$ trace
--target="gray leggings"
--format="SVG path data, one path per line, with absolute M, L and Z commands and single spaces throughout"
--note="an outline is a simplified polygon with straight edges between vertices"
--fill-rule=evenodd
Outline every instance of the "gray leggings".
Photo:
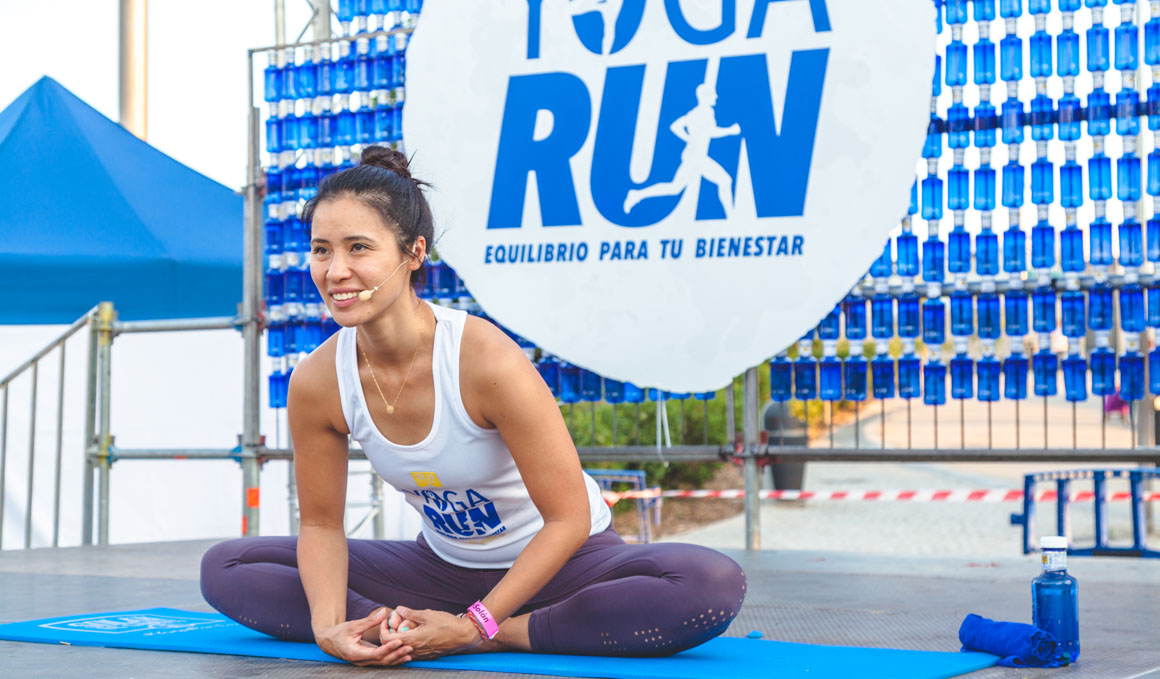
M 533 652 L 590 655 L 662 656 L 691 648 L 721 634 L 740 610 L 747 586 L 742 568 L 730 558 L 709 548 L 679 543 L 627 545 L 611 527 L 587 541 L 537 595 L 515 614 L 531 613 L 529 631 Z M 295 537 L 260 537 L 235 539 L 215 545 L 204 555 L 201 567 L 201 590 L 207 602 L 225 615 L 255 630 L 288 640 L 313 642 L 309 610 L 297 568 Z M 440 560 L 420 534 L 416 541 L 349 540 L 348 619 L 364 617 L 379 606 L 399 606 L 459 613 L 488 593 L 506 573 L 506 569 L 468 569 Z

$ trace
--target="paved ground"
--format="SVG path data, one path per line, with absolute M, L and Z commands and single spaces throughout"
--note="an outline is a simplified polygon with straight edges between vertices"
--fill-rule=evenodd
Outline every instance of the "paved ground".
M 762 552 L 745 553 L 743 515 L 678 535 L 673 539 L 721 548 L 745 566 L 752 588 L 741 615 L 726 634 L 737 637 L 757 628 L 768 638 L 813 643 L 955 651 L 957 624 L 968 611 L 999 619 L 1030 620 L 1029 582 L 1038 571 L 1037 558 L 1020 554 L 1020 527 L 1010 525 L 1009 514 L 1021 511 L 1021 503 L 906 504 L 854 502 L 766 503 L 762 509 Z M 209 543 L 201 542 L 2 552 L 0 558 L 0 621 L 161 605 L 206 610 L 197 588 L 197 557 Z M 1070 567 L 1080 581 L 1080 613 L 1084 644 L 1081 662 L 1072 668 L 1050 671 L 991 669 L 967 675 L 971 679 L 1050 676 L 1160 679 L 1160 642 L 1153 618 L 1160 605 L 1160 559 L 1074 558 Z M 86 676 L 251 677 L 365 676 L 366 670 L 272 660 L 0 643 L 0 677 L 69 677 L 82 667 Z M 806 468 L 805 487 L 813 489 L 891 489 L 1020 488 L 1024 472 L 1060 468 L 1068 465 L 883 463 L 813 463 Z M 961 430 L 969 447 L 987 445 L 987 406 L 970 402 L 960 417 L 955 406 L 939 409 L 939 445 L 957 445 Z M 1079 446 L 1130 446 L 1129 428 L 1115 421 L 1103 427 L 1097 403 L 1077 408 L 1076 437 Z M 878 412 L 870 411 L 858 428 L 848 425 L 834 430 L 835 446 L 880 446 Z M 1071 443 L 1071 405 L 1053 401 L 1047 405 L 1051 445 Z M 1013 408 L 1005 403 L 992 408 L 990 438 L 995 446 L 1014 446 L 1015 422 L 998 411 Z M 933 445 L 933 412 L 923 407 L 911 409 L 911 446 Z M 886 414 L 886 444 L 906 446 L 906 406 L 896 402 Z M 1019 433 L 1023 446 L 1042 445 L 1042 410 L 1036 425 L 1030 408 L 1022 408 Z M 1074 544 L 1091 541 L 1090 505 L 1077 506 Z M 1111 538 L 1123 540 L 1127 529 L 1127 504 L 1113 504 Z M 391 676 L 428 677 L 431 672 L 403 669 Z M 1041 516 L 1052 517 L 1053 507 L 1042 506 Z M 826 437 L 814 445 L 830 445 Z M 478 677 L 518 676 L 473 674 Z
M 1028 582 L 1038 567 L 1035 557 L 998 557 L 981 566 L 961 557 L 860 555 L 840 552 L 763 550 L 751 553 L 731 549 L 726 552 L 746 570 L 749 587 L 744 605 L 725 635 L 742 636 L 757 628 L 768 639 L 807 643 L 958 652 L 957 628 L 968 611 L 1006 620 L 1028 620 L 1030 613 Z M 158 606 L 208 610 L 198 591 L 196 564 L 209 541 L 59 549 L 9 550 L 0 554 L 0 622 Z M 1160 609 L 1160 588 L 1155 587 L 1155 561 L 1104 558 L 1083 560 L 1073 568 L 1080 583 L 1081 662 L 1061 670 L 1011 670 L 997 667 L 964 675 L 968 679 L 1059 678 L 1160 679 L 1160 650 L 1156 643 L 1154 612 Z M 0 642 L 0 676 L 7 678 L 116 677 L 249 677 L 297 679 L 307 677 L 366 677 L 371 670 L 337 665 L 254 658 Z M 401 679 L 422 679 L 454 675 L 402 667 L 389 675 Z M 453 676 L 496 679 L 530 676 L 478 672 Z M 851 668 L 850 676 L 861 676 L 857 668 Z
M 766 501 L 761 512 L 761 546 L 767 549 L 822 550 L 888 555 L 960 555 L 985 563 L 995 558 L 1021 554 L 1021 526 L 1010 524 L 1011 513 L 1022 513 L 1022 503 L 877 503 L 861 501 L 826 501 L 786 502 Z M 1023 473 L 1085 467 L 1081 465 L 1009 463 L 808 463 L 804 483 L 806 489 L 1022 489 Z M 972 401 L 965 403 L 961 428 L 958 404 L 939 408 L 939 440 L 941 447 L 957 447 L 963 431 L 967 448 L 987 446 L 987 404 Z M 1130 427 L 1116 418 L 1102 425 L 1098 401 L 1089 401 L 1076 409 L 1076 438 L 1079 446 L 1128 447 L 1131 443 Z M 745 548 L 745 517 L 741 515 L 666 538 L 721 548 Z M 853 447 L 857 439 L 862 447 L 881 447 L 881 418 L 875 405 L 863 413 L 860 427 L 850 424 L 834 429 L 834 446 Z M 1001 402 L 992 407 L 990 436 L 995 446 L 1013 446 L 1016 434 L 1013 403 Z M 1071 406 L 1066 401 L 1054 399 L 1047 404 L 1052 446 L 1071 445 Z M 896 401 L 887 410 L 885 419 L 886 441 L 889 447 L 906 447 L 907 413 L 904 403 Z M 911 446 L 933 446 L 934 411 L 917 404 L 911 410 Z M 1041 400 L 1037 410 L 1025 404 L 1021 409 L 1020 439 L 1025 448 L 1042 445 L 1043 413 Z M 1073 545 L 1091 544 L 1093 537 L 1092 502 L 1073 504 Z M 1109 537 L 1113 544 L 1130 539 L 1129 503 L 1111 503 Z M 1039 534 L 1053 534 L 1055 504 L 1038 504 Z M 812 442 L 821 448 L 831 444 L 827 435 Z M 1109 483 L 1109 490 L 1126 490 L 1127 484 Z M 1153 535 L 1152 546 L 1160 546 L 1160 536 Z M 1054 433 L 1058 429 L 1065 434 L 1066 442 Z M 1074 490 L 1086 488 L 1077 482 Z

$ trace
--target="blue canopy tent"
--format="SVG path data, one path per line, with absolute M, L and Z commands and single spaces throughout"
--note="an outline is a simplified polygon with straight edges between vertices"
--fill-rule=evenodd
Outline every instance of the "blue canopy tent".
M 96 111 L 49 77 L 43 77 L 0 113 L 0 267 L 0 324 L 56 324 L 73 322 L 100 301 L 113 301 L 121 320 L 234 316 L 243 294 L 243 196 L 173 160 Z

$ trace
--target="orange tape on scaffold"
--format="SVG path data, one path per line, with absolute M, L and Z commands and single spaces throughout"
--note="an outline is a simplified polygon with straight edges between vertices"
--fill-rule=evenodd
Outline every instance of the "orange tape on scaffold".
M 762 490 L 759 496 L 763 499 L 836 501 L 923 502 L 1014 502 L 1023 500 L 1024 491 L 1015 489 L 1011 490 L 993 489 L 978 490 L 956 489 L 952 490 Z M 604 491 L 602 496 L 610 505 L 620 500 L 660 498 L 703 498 L 736 499 L 745 497 L 745 491 L 740 489 L 720 490 L 671 490 L 650 489 L 624 492 Z M 1095 492 L 1088 490 L 1070 493 L 1070 502 L 1090 502 L 1095 500 Z M 1106 492 L 1106 500 L 1112 502 L 1123 502 L 1132 499 L 1128 491 Z M 1036 494 L 1036 502 L 1057 501 L 1057 493 L 1053 490 L 1045 490 Z M 1160 492 L 1143 493 L 1143 501 L 1148 502 L 1160 501 Z

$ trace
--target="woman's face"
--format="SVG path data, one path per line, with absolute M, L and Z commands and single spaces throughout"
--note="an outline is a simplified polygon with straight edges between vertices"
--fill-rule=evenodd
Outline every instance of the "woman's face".
M 362 323 L 389 306 L 407 288 L 414 260 L 406 257 L 399 247 L 394 233 L 384 222 L 377 211 L 353 197 L 345 196 L 319 203 L 314 212 L 311 235 L 311 276 L 321 295 L 332 318 L 341 325 L 348 327 Z M 360 300 L 357 293 L 371 290 L 376 286 L 380 286 L 369 301 Z

